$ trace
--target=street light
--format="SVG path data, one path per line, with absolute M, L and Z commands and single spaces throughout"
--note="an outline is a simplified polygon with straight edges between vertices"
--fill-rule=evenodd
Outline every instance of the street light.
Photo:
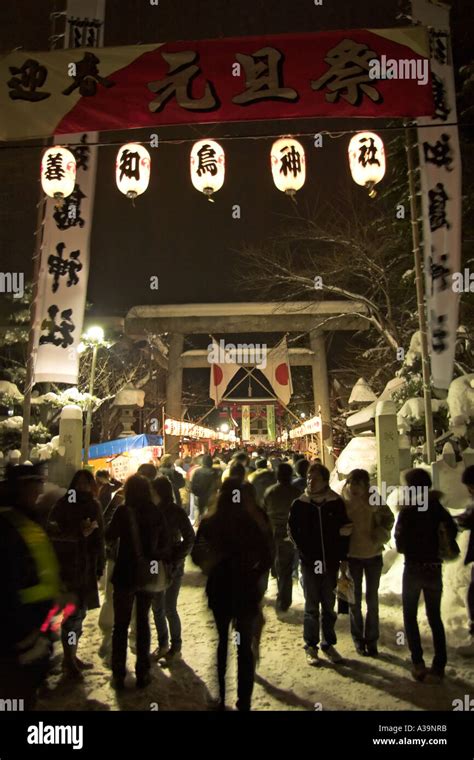
M 220 427 L 220 432 L 224 433 L 225 434 L 229 432 L 229 427 L 228 423 L 222 423 Z
M 89 388 L 89 398 L 87 410 L 84 441 L 84 448 L 83 465 L 85 468 L 88 464 L 90 444 L 92 420 L 92 399 L 94 387 L 97 354 L 98 348 L 108 345 L 104 338 L 104 330 L 99 326 L 91 326 L 83 336 L 83 339 L 78 347 L 78 351 L 82 353 L 88 348 L 92 348 L 92 358 Z

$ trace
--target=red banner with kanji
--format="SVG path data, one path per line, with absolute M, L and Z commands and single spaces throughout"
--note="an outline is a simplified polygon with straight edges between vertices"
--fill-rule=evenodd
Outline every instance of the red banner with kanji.
M 148 45 L 41 52 L 15 51 L 1 59 L 0 110 L 0 140 L 37 138 L 60 134 L 150 127 L 154 129 L 162 125 L 315 117 L 412 117 L 433 115 L 433 98 L 429 65 L 429 47 L 426 29 L 420 26 L 377 30 L 349 30 L 304 34 L 276 35 L 162 43 Z

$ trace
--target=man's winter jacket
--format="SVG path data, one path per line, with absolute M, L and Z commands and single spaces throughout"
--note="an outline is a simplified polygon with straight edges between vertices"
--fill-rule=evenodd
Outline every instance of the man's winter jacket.
M 298 550 L 302 564 L 313 567 L 316 561 L 322 561 L 324 570 L 335 566 L 341 560 L 346 559 L 349 543 L 349 538 L 352 526 L 346 512 L 344 500 L 329 488 L 320 496 L 310 497 L 305 493 L 292 503 L 288 523 L 288 529 L 289 535 Z
M 269 518 L 275 537 L 280 538 L 286 538 L 288 518 L 292 503 L 301 496 L 301 491 L 292 483 L 287 484 L 278 483 L 269 487 L 265 492 L 263 502 L 263 507 Z
M 257 502 L 260 507 L 263 507 L 265 491 L 276 482 L 276 477 L 273 470 L 266 468 L 259 468 L 254 472 L 249 474 L 248 481 L 254 486 L 256 494 Z
M 131 514 L 132 508 L 124 504 L 119 505 L 106 532 L 106 540 L 120 539 L 118 553 L 112 577 L 113 586 L 132 590 L 137 588 L 139 583 L 139 555 L 150 560 L 166 560 L 169 555 L 169 542 L 167 526 L 163 515 L 158 506 L 150 501 L 140 504 L 139 508 L 132 510 L 137 526 L 138 539 L 140 546 L 136 545 Z
M 474 561 L 474 506 L 471 506 L 462 514 L 455 518 L 461 529 L 466 529 L 471 531 L 466 555 L 464 563 L 466 565 Z
M 184 561 L 187 555 L 191 552 L 195 539 L 195 534 L 190 521 L 184 510 L 176 504 L 171 502 L 167 504 L 160 504 L 158 508 L 162 513 L 166 523 L 169 543 L 169 553 L 166 560 L 175 566 Z
M 182 502 L 181 498 L 180 489 L 185 486 L 185 480 L 182 474 L 176 470 L 174 466 L 168 467 L 161 466 L 158 470 L 159 475 L 167 477 L 170 481 L 172 485 L 175 503 L 180 507 L 182 506 Z
M 190 485 L 192 494 L 198 499 L 198 506 L 201 511 L 207 507 L 211 502 L 217 491 L 219 485 L 220 475 L 218 471 L 212 467 L 201 466 L 195 469 L 192 475 Z
M 400 553 L 405 554 L 405 562 L 428 563 L 438 563 L 442 561 L 440 557 L 440 543 L 439 530 L 441 525 L 445 526 L 448 538 L 454 540 L 457 533 L 457 527 L 449 512 L 444 508 L 439 500 L 439 493 L 431 490 L 428 500 L 427 509 L 421 509 L 416 505 L 408 505 L 401 507 L 395 530 L 395 537 L 397 549 Z

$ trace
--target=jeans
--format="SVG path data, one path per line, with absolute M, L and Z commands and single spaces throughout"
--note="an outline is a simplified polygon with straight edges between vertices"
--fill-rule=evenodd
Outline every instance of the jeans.
M 159 647 L 167 646 L 171 636 L 171 643 L 174 648 L 181 649 L 182 642 L 181 635 L 181 623 L 177 608 L 177 603 L 182 581 L 184 570 L 184 561 L 177 566 L 177 567 L 170 586 L 166 589 L 153 595 L 152 607 L 158 638 Z
M 382 555 L 367 559 L 349 558 L 349 570 L 354 583 L 355 603 L 350 606 L 350 617 L 351 635 L 356 645 L 376 645 L 379 637 L 379 612 L 378 591 L 383 564 Z M 365 632 L 362 611 L 362 585 L 364 573 L 366 584 L 366 599 L 367 611 L 365 623 Z
M 474 636 L 474 563 L 471 569 L 471 579 L 470 584 L 468 588 L 467 602 L 470 621 L 470 628 L 469 630 L 471 635 Z
M 433 564 L 406 563 L 404 568 L 402 590 L 404 625 L 413 664 L 424 664 L 422 647 L 417 619 L 418 607 L 421 591 L 423 591 L 427 618 L 432 631 L 434 650 L 433 669 L 438 672 L 443 673 L 447 661 L 446 642 L 445 633 L 440 611 L 442 591 L 442 566 Z
M 113 601 L 114 605 L 114 625 L 112 637 L 112 670 L 115 678 L 124 678 L 126 674 L 127 640 L 133 605 L 136 599 L 137 621 L 137 640 L 136 645 L 137 649 L 136 674 L 138 678 L 142 677 L 147 674 L 150 668 L 150 639 L 149 612 L 153 595 L 150 593 L 114 587 Z
M 278 591 L 277 598 L 277 607 L 284 610 L 288 609 L 291 605 L 292 601 L 293 568 L 294 564 L 295 550 L 293 544 L 289 541 L 275 535 L 275 548 L 276 552 L 275 561 L 275 566 L 277 578 Z
M 79 605 L 69 617 L 62 623 L 61 630 L 61 638 L 63 645 L 70 645 L 77 646 L 82 633 L 83 622 L 87 613 L 87 607 Z
M 313 567 L 302 565 L 303 587 L 305 598 L 303 633 L 306 648 L 312 647 L 317 648 L 320 641 L 320 605 L 322 610 L 321 621 L 322 636 L 321 647 L 324 649 L 336 644 L 337 640 L 335 629 L 337 615 L 334 609 L 335 605 L 337 580 L 339 563 L 327 569 L 325 573 L 315 573 Z
M 237 706 L 239 710 L 250 710 L 254 681 L 255 665 L 252 647 L 252 642 L 256 626 L 256 618 L 254 614 L 242 615 L 235 619 L 235 636 L 237 648 L 238 666 L 238 697 Z M 215 610 L 213 612 L 219 637 L 217 653 L 217 663 L 219 690 L 221 704 L 225 703 L 226 686 L 225 681 L 227 660 L 229 627 L 232 619 L 227 613 L 223 614 Z

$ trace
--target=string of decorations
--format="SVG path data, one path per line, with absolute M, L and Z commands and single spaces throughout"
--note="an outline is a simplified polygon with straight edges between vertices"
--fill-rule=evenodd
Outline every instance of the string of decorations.
M 353 135 L 348 147 L 350 169 L 354 181 L 368 190 L 370 198 L 376 195 L 375 186 L 384 176 L 386 167 L 384 144 L 380 136 L 372 132 L 363 131 Z M 273 179 L 277 189 L 292 197 L 303 187 L 306 177 L 306 160 L 304 146 L 292 136 L 278 138 L 273 144 L 270 153 L 270 162 Z M 190 153 L 190 173 L 193 186 L 213 201 L 212 196 L 223 187 L 225 176 L 225 150 L 216 140 L 202 139 L 194 143 Z M 148 189 L 151 167 L 151 155 L 142 143 L 127 143 L 120 148 L 117 154 L 115 168 L 117 188 L 132 201 Z M 41 184 L 46 195 L 61 203 L 74 191 L 76 174 L 76 159 L 72 152 L 59 144 L 45 149 L 41 164 Z
M 327 136 L 333 139 L 338 139 L 347 135 L 357 134 L 359 130 L 355 129 L 336 130 L 322 129 L 318 131 L 292 133 L 297 137 L 304 137 L 313 138 L 317 135 Z M 0 150 L 13 150 L 44 149 L 45 145 L 44 141 L 40 143 L 31 142 L 18 144 L 14 144 L 10 141 L 0 144 Z M 278 134 L 250 135 L 227 135 L 219 136 L 219 141 L 236 140 L 265 140 L 278 138 Z M 414 129 L 418 127 L 417 122 L 408 122 L 402 125 L 382 126 L 377 127 L 377 132 L 401 132 L 407 129 Z M 159 145 L 180 145 L 194 142 L 196 137 L 184 138 L 163 138 L 159 137 Z M 99 141 L 86 143 L 90 147 L 114 147 L 122 144 L 122 140 L 110 140 L 105 142 Z M 468 122 L 462 123 L 456 121 L 443 123 L 443 127 L 457 126 L 460 130 L 474 128 L 474 122 Z M 81 147 L 84 142 L 67 142 L 70 147 Z M 440 128 L 438 124 L 425 124 L 422 129 Z

